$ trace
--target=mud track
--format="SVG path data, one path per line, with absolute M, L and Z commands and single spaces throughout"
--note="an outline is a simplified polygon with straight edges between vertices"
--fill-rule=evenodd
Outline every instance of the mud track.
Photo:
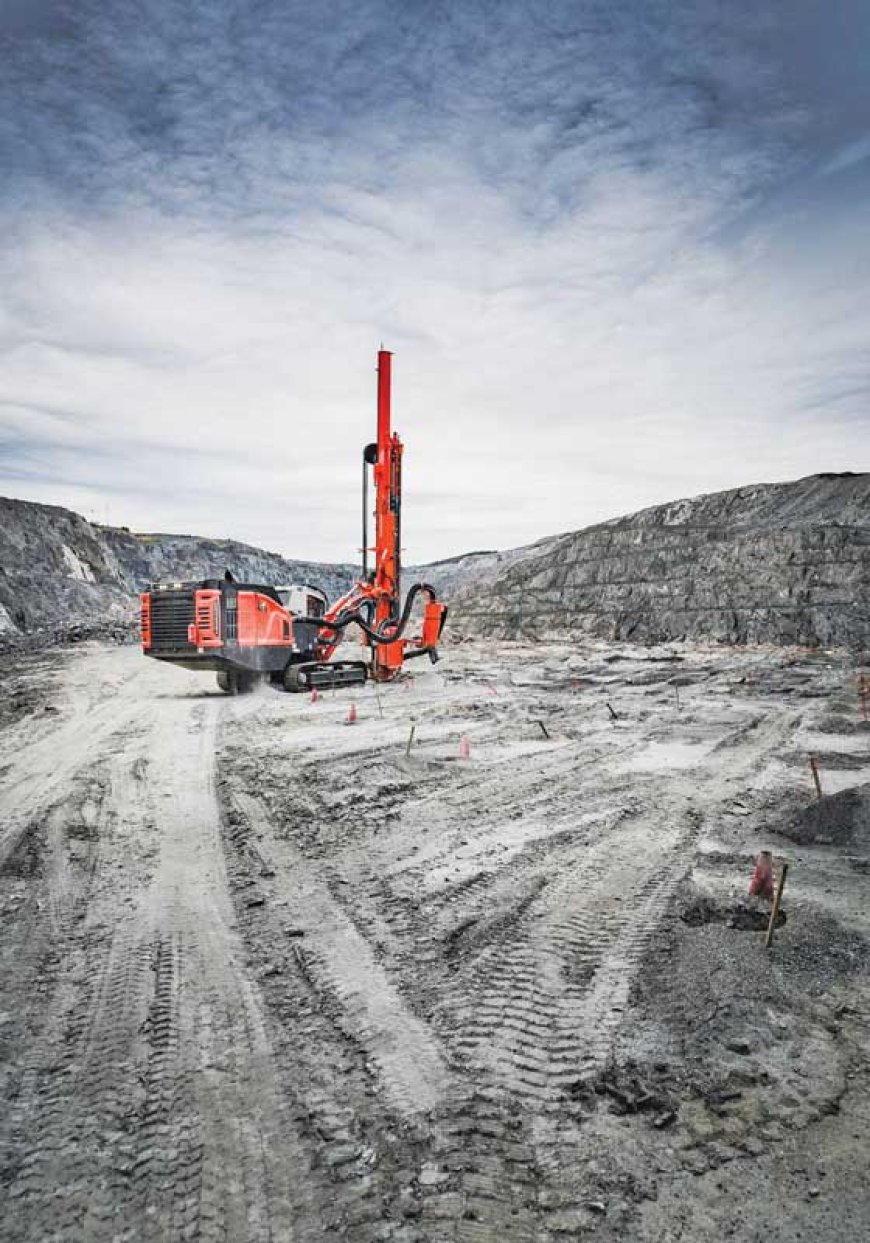
M 866 1072 L 865 1047 L 845 1016 L 830 1033 L 830 1007 L 848 997 L 856 1028 L 867 1004 L 864 846 L 853 841 L 848 852 L 807 848 L 799 877 L 802 925 L 749 1002 L 741 979 L 761 951 L 748 934 L 686 929 L 679 906 L 696 887 L 716 896 L 744 883 L 752 854 L 810 794 L 805 750 L 819 754 L 830 793 L 870 780 L 867 736 L 854 716 L 849 661 L 836 655 L 631 650 L 462 646 L 437 670 L 418 671 L 406 684 L 358 693 L 359 723 L 345 725 L 351 691 L 310 701 L 272 691 L 227 700 L 204 678 L 145 662 L 134 649 L 90 646 L 33 669 L 33 692 L 0 735 L 0 1184 L 2 1240 L 515 1240 L 687 1238 L 648 1208 L 671 1181 L 781 1159 L 781 1143 L 829 1122 Z M 714 970 L 735 975 L 726 997 L 711 995 L 713 1021 L 700 1024 L 696 1004 Z M 757 1034 L 774 1010 L 789 1027 L 790 1052 L 767 1053 Z M 708 1104 L 745 1099 L 746 1117 L 726 1119 Z M 783 1128 L 763 1134 L 777 1091 Z M 804 1218 L 794 1213 L 779 1238 L 797 1238 Z M 706 1194 L 714 1224 L 731 1208 Z M 749 1030 L 758 1055 L 734 1055 Z

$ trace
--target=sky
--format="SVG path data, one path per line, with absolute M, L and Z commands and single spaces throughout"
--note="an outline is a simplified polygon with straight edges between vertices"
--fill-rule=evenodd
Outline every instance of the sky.
M 241 539 L 294 557 L 346 561 L 359 554 L 361 447 L 375 436 L 375 355 L 380 344 L 394 351 L 394 423 L 405 443 L 403 531 L 408 562 L 521 544 L 682 496 L 825 471 L 870 470 L 870 4 L 854 0 L 208 0 L 2 0 L 0 25 L 0 493 L 72 508 L 101 523 Z

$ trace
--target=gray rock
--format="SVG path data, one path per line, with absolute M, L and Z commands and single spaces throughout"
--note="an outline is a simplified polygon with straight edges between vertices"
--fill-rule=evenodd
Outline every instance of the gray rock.
M 602 638 L 643 642 L 708 639 L 729 643 L 764 642 L 870 648 L 870 474 L 815 475 L 792 483 L 752 486 L 675 502 L 510 551 L 474 553 L 406 570 L 405 585 L 424 578 L 439 590 L 450 605 L 450 632 L 494 638 Z M 234 541 L 168 534 L 136 534 L 126 529 L 95 525 L 70 510 L 0 497 L 0 641 L 4 646 L 134 634 L 137 592 L 155 580 L 194 580 L 222 575 L 227 568 L 241 581 L 265 583 L 310 582 L 323 588 L 331 599 L 344 592 L 357 575 L 356 567 L 297 561 Z
M 670 503 L 504 554 L 484 554 L 416 569 L 450 592 L 450 626 L 460 634 L 494 638 L 565 639 L 596 637 L 652 643 L 685 639 L 710 639 L 726 643 L 775 643 L 863 648 L 870 644 L 870 474 L 815 475 L 792 483 L 752 486 Z
M 358 575 L 358 570 L 350 565 L 289 560 L 277 554 L 231 540 L 216 540 L 187 535 L 133 533 L 122 529 L 105 527 L 98 529 L 134 590 L 144 590 L 152 581 L 193 581 L 207 577 L 220 576 L 228 569 L 241 582 L 270 584 L 309 583 L 321 587 L 331 600 L 345 592 Z
M 135 634 L 138 610 L 137 593 L 156 580 L 183 581 L 222 576 L 227 568 L 241 581 L 276 585 L 305 582 L 321 586 L 331 599 L 343 594 L 357 575 L 354 566 L 296 561 L 234 541 L 207 539 L 189 535 L 145 534 L 90 523 L 80 515 L 62 508 L 0 497 L 0 643 L 6 647 L 33 646 L 92 638 L 130 638 Z

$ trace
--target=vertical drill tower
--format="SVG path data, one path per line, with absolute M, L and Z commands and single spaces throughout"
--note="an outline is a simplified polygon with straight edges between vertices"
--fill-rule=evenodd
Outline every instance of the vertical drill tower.
M 401 475 L 403 444 L 391 426 L 391 352 L 380 348 L 378 355 L 377 418 L 377 455 L 373 471 L 376 497 L 375 514 L 375 559 L 374 578 L 376 627 L 398 620 L 401 585 Z M 373 653 L 374 673 L 377 680 L 389 680 L 403 663 L 404 642 L 399 639 L 392 643 L 377 644 Z

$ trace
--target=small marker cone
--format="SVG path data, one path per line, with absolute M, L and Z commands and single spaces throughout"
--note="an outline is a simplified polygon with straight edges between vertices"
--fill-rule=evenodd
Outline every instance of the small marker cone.
M 459 745 L 459 757 L 462 759 L 470 759 L 471 752 L 470 749 L 470 742 L 467 735 L 463 734 L 460 738 Z
M 310 696 L 310 703 L 317 703 L 320 697 L 318 692 L 316 688 L 312 688 Z
M 352 724 L 356 723 L 358 718 L 357 709 L 355 703 L 351 703 L 346 722 L 348 724 Z

